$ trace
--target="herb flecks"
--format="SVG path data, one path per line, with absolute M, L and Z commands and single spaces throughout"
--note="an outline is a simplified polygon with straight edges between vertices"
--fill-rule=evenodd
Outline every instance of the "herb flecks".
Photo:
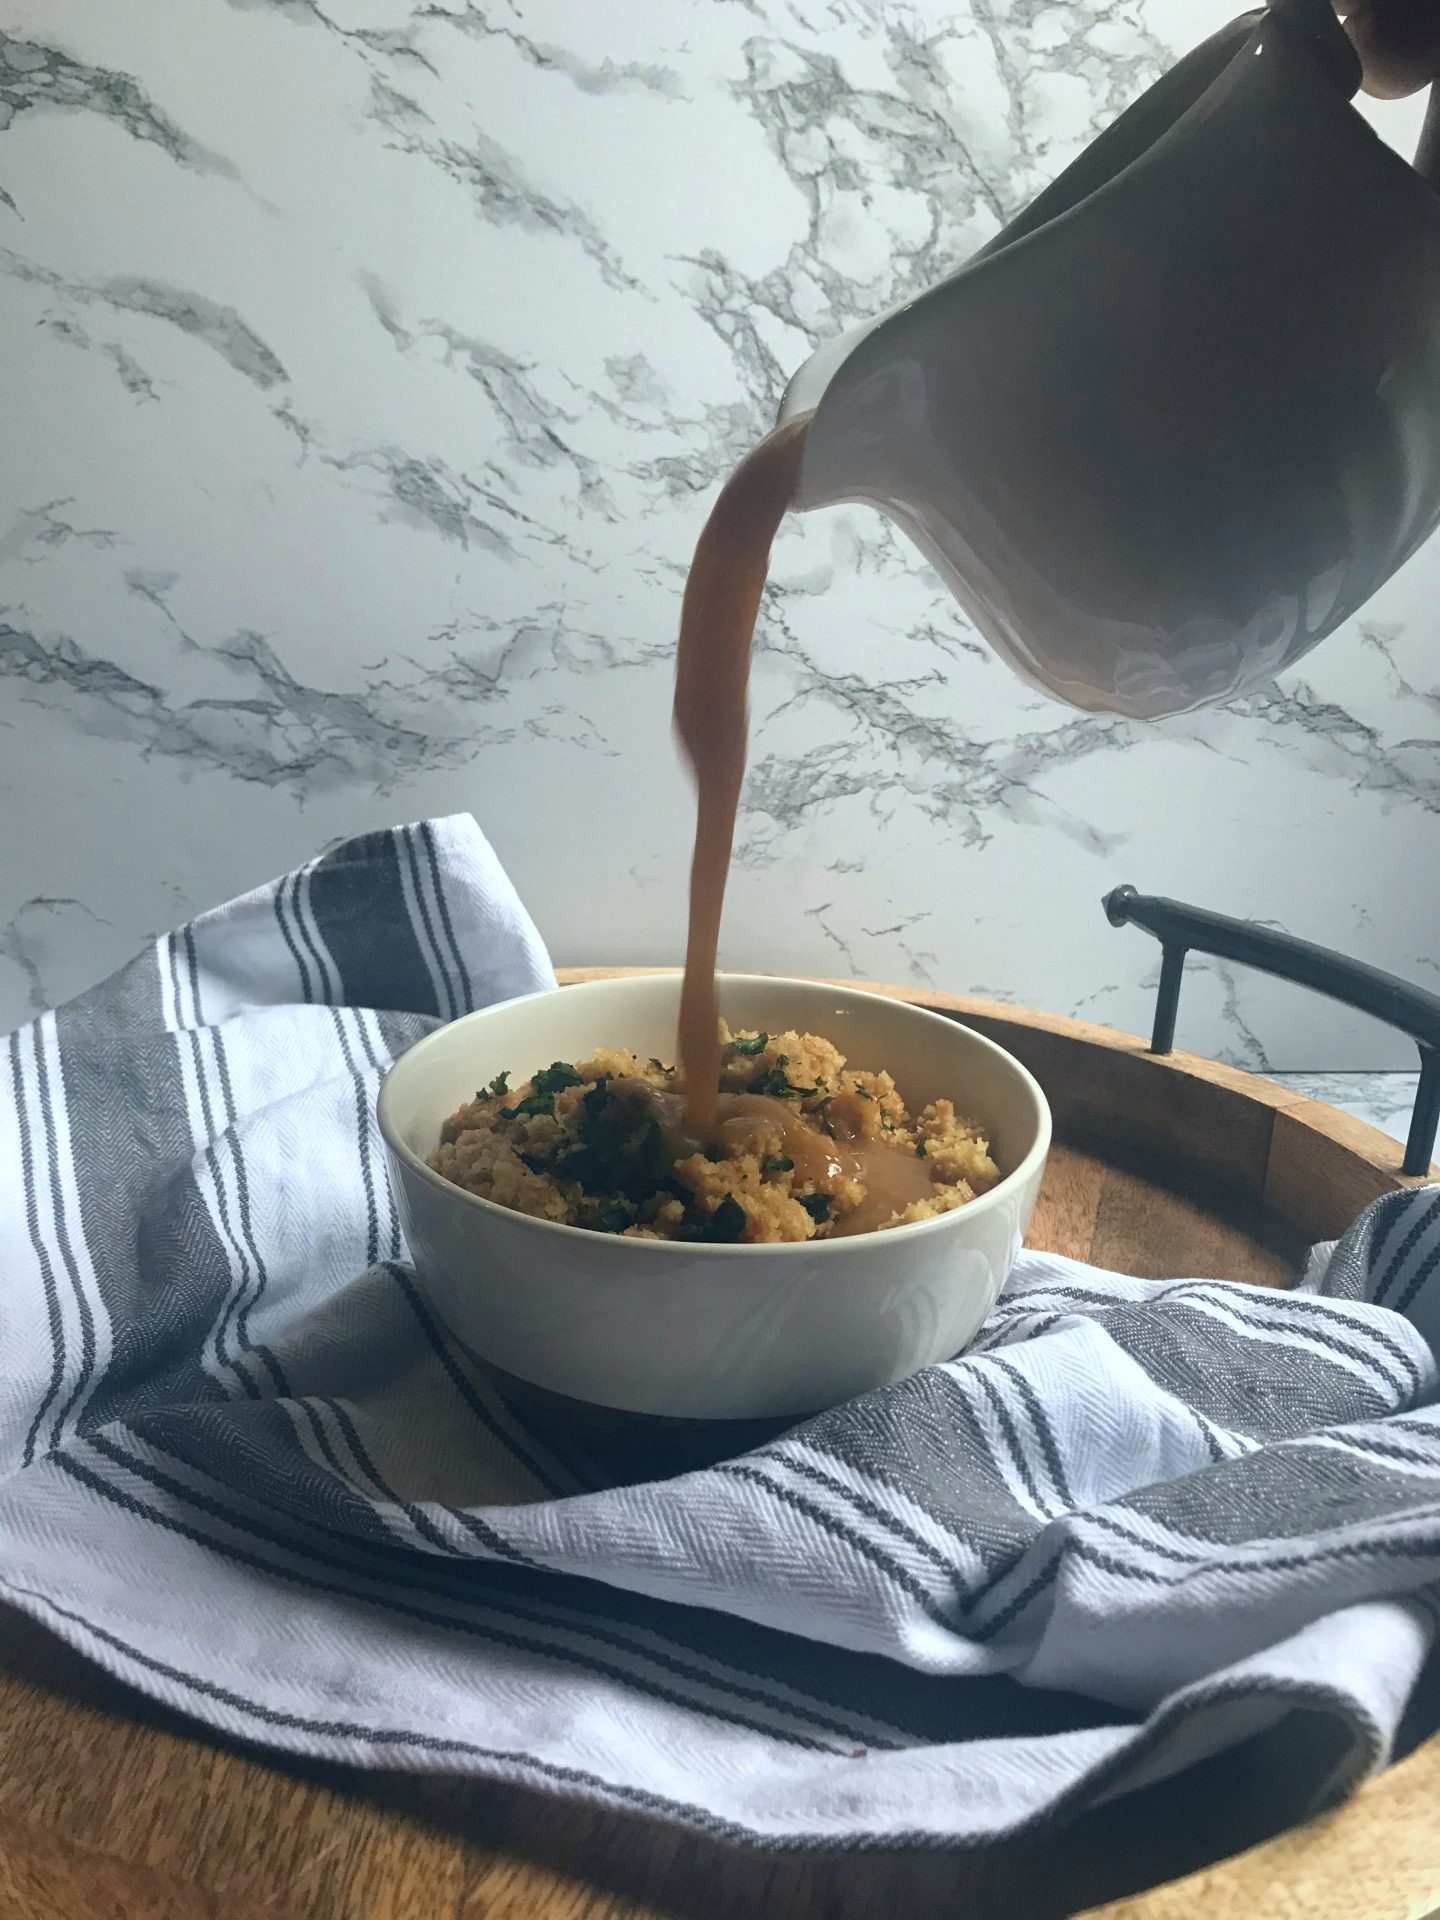
M 753 1093 L 781 1099 L 807 1097 L 819 1091 L 817 1086 L 801 1086 L 793 1084 L 788 1078 L 785 1070 L 788 1065 L 788 1056 L 780 1055 L 774 1064 L 764 1070 L 751 1082 L 749 1090 Z
M 749 1038 L 735 1038 L 729 1043 L 730 1051 L 743 1057 L 755 1057 L 762 1053 L 768 1044 L 769 1037 L 766 1033 L 761 1032 Z
M 535 1091 L 514 1106 L 500 1109 L 500 1117 L 505 1120 L 509 1120 L 521 1117 L 553 1116 L 555 1096 L 553 1092 L 545 1092 Z
M 799 1198 L 801 1205 L 817 1225 L 822 1225 L 829 1221 L 832 1204 L 831 1195 L 817 1193 Z
M 556 1093 L 582 1084 L 582 1077 L 571 1064 L 557 1061 L 548 1068 L 540 1070 L 533 1078 L 534 1090 L 541 1093 Z
M 762 1173 L 785 1173 L 793 1170 L 795 1163 L 792 1158 L 782 1155 L 767 1154 L 762 1158 L 761 1167 Z
M 500 1117 L 507 1120 L 519 1117 L 551 1116 L 554 1112 L 555 1097 L 558 1092 L 583 1084 L 582 1078 L 569 1063 L 554 1062 L 550 1067 L 537 1072 L 533 1078 L 531 1093 L 512 1107 L 500 1109 Z
M 742 1239 L 747 1223 L 747 1216 L 744 1209 L 733 1195 L 726 1194 L 697 1236 L 707 1243 L 732 1244 Z

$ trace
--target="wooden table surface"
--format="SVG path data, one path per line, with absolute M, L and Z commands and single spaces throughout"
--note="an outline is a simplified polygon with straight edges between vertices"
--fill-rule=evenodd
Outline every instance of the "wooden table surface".
M 1323 1722 L 1297 1715 L 1275 1732 L 1061 1830 L 960 1857 L 888 1853 L 821 1859 L 762 1855 L 518 1790 L 419 1776 L 359 1774 L 229 1747 L 107 1678 L 27 1620 L 0 1613 L 0 1920 L 189 1920 L 189 1916 L 293 1916 L 321 1920 L 651 1920 L 662 1915 L 708 1920 L 839 1920 L 938 1913 L 964 1920 L 1036 1920 L 1102 1909 L 1111 1920 L 1289 1920 L 1418 1920 L 1440 1908 L 1440 1740 L 1423 1740 L 1440 1722 L 1440 1669 L 1432 1662 L 1401 1739 L 1415 1751 L 1337 1812 L 1255 1848 L 1306 1811 L 1286 1798 L 1287 1755 L 1326 1736 Z M 1197 1273 L 1286 1285 L 1317 1221 L 1335 1211 L 1336 1168 L 1349 1209 L 1397 1183 L 1398 1148 L 1363 1125 L 1204 1062 L 1151 1062 L 1138 1041 L 972 1003 L 950 1003 L 1027 1056 L 1053 1096 L 1058 1134 L 1030 1243 L 1149 1276 Z M 1120 1151 L 1093 1144 L 1109 1095 L 1135 1100 L 1136 1077 L 1155 1076 L 1151 1118 Z M 1186 1135 L 1198 1173 L 1181 1192 L 1166 1165 L 1164 1137 Z M 1237 1156 L 1237 1139 L 1248 1144 L 1244 1178 L 1215 1181 Z M 1079 1046 L 1089 1064 L 1084 1088 L 1067 1093 Z

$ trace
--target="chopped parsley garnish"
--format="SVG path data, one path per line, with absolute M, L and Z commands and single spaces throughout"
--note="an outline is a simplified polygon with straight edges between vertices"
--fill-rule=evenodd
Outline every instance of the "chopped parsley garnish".
M 505 1070 L 496 1075 L 489 1083 L 484 1091 L 492 1096 L 502 1096 L 508 1091 L 509 1083 L 509 1071 Z M 477 1093 L 477 1098 L 482 1096 Z
M 861 1086 L 856 1086 L 854 1090 L 857 1098 L 867 1101 L 872 1101 L 874 1096 L 870 1091 Z
M 536 1092 L 553 1094 L 582 1084 L 582 1078 L 569 1063 L 556 1061 L 549 1068 L 543 1069 L 534 1076 L 533 1084 Z
M 889 1133 L 894 1133 L 896 1129 L 893 1119 L 889 1113 L 882 1110 L 881 1117 L 881 1123 L 882 1131 Z
M 514 1106 L 500 1109 L 500 1118 L 506 1120 L 529 1116 L 553 1116 L 555 1097 L 558 1092 L 582 1084 L 582 1078 L 569 1063 L 555 1062 L 548 1069 L 543 1069 L 533 1077 L 532 1092 Z
M 649 1065 L 660 1073 L 668 1075 L 672 1070 L 665 1065 L 658 1057 L 651 1056 L 649 1059 Z
M 602 1081 L 587 1091 L 580 1104 L 580 1132 L 562 1142 L 556 1161 L 556 1172 L 579 1183 L 587 1194 L 616 1196 L 616 1189 L 633 1206 L 649 1198 L 670 1172 L 661 1127 L 615 1096 Z
M 768 1035 L 762 1031 L 751 1038 L 732 1039 L 730 1046 L 731 1051 L 744 1057 L 754 1057 L 762 1053 L 768 1044 Z
M 751 1092 L 782 1099 L 789 1098 L 802 1098 L 813 1094 L 818 1090 L 816 1086 L 805 1087 L 792 1084 L 787 1077 L 785 1070 L 788 1061 L 782 1055 L 776 1063 L 759 1074 L 749 1087 Z
M 761 1160 L 761 1170 L 765 1173 L 785 1173 L 793 1170 L 795 1163 L 792 1158 L 782 1155 L 767 1154 Z
M 600 1231 L 615 1234 L 623 1233 L 634 1221 L 630 1210 L 623 1202 L 612 1200 L 606 1202 L 599 1208 L 597 1216 L 597 1225 Z
M 537 1090 L 514 1106 L 500 1109 L 499 1117 L 504 1120 L 511 1120 L 520 1117 L 553 1115 L 555 1096 L 553 1092 L 542 1092 Z
M 926 1137 L 921 1137 L 917 1143 L 916 1152 L 919 1157 L 926 1157 L 927 1151 L 928 1141 Z
M 723 1243 L 733 1243 L 740 1240 L 745 1230 L 747 1217 L 744 1209 L 732 1195 L 726 1195 L 702 1229 L 698 1237 L 706 1242 Z
M 801 1197 L 800 1203 L 817 1225 L 824 1224 L 829 1220 L 832 1202 L 831 1196 L 823 1193 Z

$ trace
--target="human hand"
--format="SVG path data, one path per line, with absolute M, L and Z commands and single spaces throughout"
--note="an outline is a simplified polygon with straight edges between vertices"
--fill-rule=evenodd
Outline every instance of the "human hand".
M 1336 9 L 1345 19 L 1346 30 L 1362 61 L 1365 91 L 1375 97 L 1398 100 L 1440 79 L 1440 0 L 1335 0 Z

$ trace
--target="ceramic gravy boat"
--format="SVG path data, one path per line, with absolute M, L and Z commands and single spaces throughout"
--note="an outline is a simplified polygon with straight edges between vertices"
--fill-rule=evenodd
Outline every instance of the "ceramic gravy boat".
M 813 410 L 797 507 L 866 501 L 896 521 L 933 562 L 984 636 L 1022 674 L 1067 703 L 1147 718 L 1226 700 L 1294 661 L 1359 608 L 1423 541 L 1440 518 L 1440 113 L 1434 100 L 1415 167 L 1382 142 L 1352 104 L 1360 64 L 1328 0 L 1274 0 L 1197 48 L 1126 112 L 1024 212 L 950 280 L 816 353 L 789 385 L 780 420 Z

